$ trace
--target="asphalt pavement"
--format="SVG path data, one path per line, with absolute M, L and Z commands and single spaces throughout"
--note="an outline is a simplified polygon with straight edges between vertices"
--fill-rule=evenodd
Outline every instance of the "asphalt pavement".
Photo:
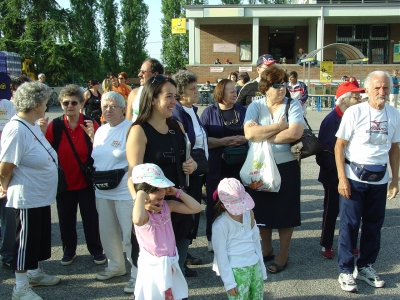
M 319 169 L 315 162 L 315 157 L 302 160 L 302 180 L 301 211 L 302 225 L 295 228 L 290 250 L 290 257 L 287 269 L 278 274 L 268 274 L 268 279 L 264 285 L 264 299 L 291 299 L 295 300 L 344 299 L 366 299 L 389 300 L 400 299 L 400 253 L 399 249 L 400 231 L 400 196 L 387 203 L 386 217 L 382 230 L 381 250 L 377 261 L 374 267 L 386 282 L 386 287 L 379 289 L 374 288 L 363 282 L 358 281 L 359 293 L 350 293 L 342 291 L 337 280 L 338 274 L 336 258 L 331 260 L 324 259 L 320 254 L 321 248 L 319 244 L 323 206 L 323 189 L 320 183 L 316 180 Z M 62 251 L 56 206 L 52 204 L 52 258 L 40 264 L 46 272 L 61 277 L 61 283 L 55 286 L 47 287 L 36 287 L 32 288 L 45 300 L 56 299 L 132 299 L 132 295 L 124 294 L 123 289 L 129 278 L 129 264 L 126 260 L 127 275 L 104 281 L 95 280 L 95 274 L 103 270 L 106 265 L 95 265 L 86 247 L 82 224 L 79 214 L 77 226 L 78 238 L 77 256 L 72 265 L 68 266 L 61 266 Z M 198 238 L 194 241 L 189 250 L 192 255 L 203 259 L 203 265 L 193 267 L 200 276 L 192 278 L 187 278 L 190 299 L 227 299 L 221 279 L 211 270 L 213 255 L 207 251 L 207 241 L 205 235 L 205 216 L 202 212 Z M 0 270 L 0 299 L 10 299 L 13 286 L 15 282 L 14 273 L 3 266 Z M 314 131 L 318 132 L 320 123 L 329 112 L 328 108 L 320 112 L 309 110 L 307 117 Z M 47 114 L 51 119 L 62 114 L 61 108 L 53 106 Z M 273 245 L 276 252 L 279 248 L 278 234 L 274 231 L 273 238 Z M 336 229 L 334 247 L 336 253 L 338 232 Z M 199 106 L 199 115 L 203 110 L 206 106 Z

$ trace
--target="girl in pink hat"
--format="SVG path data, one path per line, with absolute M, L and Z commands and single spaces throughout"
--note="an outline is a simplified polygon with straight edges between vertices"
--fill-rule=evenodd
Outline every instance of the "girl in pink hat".
M 215 212 L 215 220 L 212 226 L 212 242 L 214 250 L 214 256 L 213 269 L 222 279 L 229 299 L 250 299 L 259 300 L 263 299 L 264 287 L 263 281 L 267 279 L 266 269 L 264 264 L 259 237 L 259 230 L 254 219 L 252 208 L 254 207 L 254 202 L 242 185 L 236 178 L 225 178 L 219 183 L 218 187 L 213 196 L 214 200 L 217 201 L 214 208 Z
M 176 212 L 182 214 L 195 214 L 201 211 L 201 205 L 193 198 L 181 190 L 174 187 L 174 183 L 167 179 L 159 166 L 149 163 L 134 166 L 132 173 L 132 180 L 136 192 L 134 209 L 132 215 L 136 237 L 140 247 L 140 251 L 138 261 L 138 274 L 135 287 L 135 299 L 139 300 L 150 299 L 154 300 L 175 299 L 182 299 L 188 297 L 188 287 L 178 263 L 179 258 L 176 247 L 175 238 L 172 226 L 170 212 Z M 165 196 L 174 196 L 178 201 L 171 200 L 167 201 L 163 200 Z M 152 206 L 161 208 L 161 211 L 146 210 Z

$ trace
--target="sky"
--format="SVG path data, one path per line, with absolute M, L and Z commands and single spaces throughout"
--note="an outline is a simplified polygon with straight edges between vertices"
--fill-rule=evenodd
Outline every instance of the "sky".
M 161 32 L 161 20 L 163 16 L 161 12 L 161 0 L 143 0 L 149 7 L 148 23 L 149 31 L 149 37 L 147 38 L 147 42 L 146 49 L 151 57 L 160 60 L 161 56 L 160 52 L 161 52 L 162 43 Z M 70 0 L 58 0 L 59 5 L 65 8 L 70 8 Z M 220 0 L 209 0 L 209 5 L 218 4 L 220 3 Z

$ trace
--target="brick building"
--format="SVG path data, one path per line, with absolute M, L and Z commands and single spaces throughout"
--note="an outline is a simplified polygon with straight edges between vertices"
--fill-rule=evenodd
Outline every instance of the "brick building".
M 214 83 L 219 78 L 226 78 L 231 71 L 239 71 L 239 67 L 248 67 L 250 76 L 256 78 L 255 67 L 257 58 L 262 54 L 267 53 L 272 54 L 276 59 L 286 63 L 283 67 L 289 71 L 296 70 L 303 75 L 302 68 L 296 64 L 298 49 L 302 48 L 306 53 L 333 43 L 347 43 L 359 49 L 369 60 L 363 67 L 363 75 L 375 69 L 381 69 L 389 71 L 399 67 L 400 60 L 395 59 L 395 44 L 400 45 L 400 0 L 277 0 L 274 2 L 283 4 L 231 5 L 195 5 L 185 6 L 188 24 L 189 44 L 189 62 L 188 69 L 198 74 L 201 82 L 206 78 Z M 342 54 L 334 50 L 323 50 L 317 54 L 316 59 L 320 61 L 334 61 L 334 79 L 338 80 L 344 75 L 350 75 L 352 71 Z M 220 59 L 223 72 L 211 72 L 211 68 L 216 67 L 213 63 L 218 58 Z M 311 78 L 315 79 L 319 78 L 319 71 L 316 67 L 311 72 Z M 357 77 L 359 73 L 359 66 L 354 66 L 353 75 Z M 223 65 L 227 57 L 233 65 Z M 221 69 L 212 69 L 217 71 Z

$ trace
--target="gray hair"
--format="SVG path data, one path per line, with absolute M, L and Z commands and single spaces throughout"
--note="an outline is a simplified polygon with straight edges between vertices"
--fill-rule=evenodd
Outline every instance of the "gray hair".
M 346 93 L 342 95 L 338 98 L 337 97 L 336 104 L 336 105 L 340 105 L 342 104 L 342 100 L 350 97 L 351 96 L 351 92 L 346 92 Z
M 108 100 L 111 100 L 116 101 L 121 108 L 124 108 L 126 105 L 124 98 L 117 92 L 113 91 L 109 91 L 111 92 L 107 92 L 102 95 L 101 102 L 103 105 L 103 101 L 104 102 Z
M 44 102 L 48 100 L 53 91 L 53 90 L 44 84 L 37 81 L 33 82 L 26 82 L 21 85 L 17 90 L 14 95 L 14 106 L 17 111 L 26 113 L 32 110 L 36 103 L 42 104 Z
M 177 85 L 176 92 L 177 96 L 182 96 L 184 93 L 184 89 L 190 84 L 194 82 L 197 82 L 197 75 L 189 71 L 185 70 L 180 70 L 180 71 L 173 75 L 172 79 L 174 80 Z
M 369 89 L 372 77 L 376 76 L 380 76 L 380 77 L 384 76 L 386 79 L 386 81 L 388 84 L 389 91 L 392 87 L 392 80 L 390 74 L 384 71 L 376 70 L 378 71 L 374 71 L 368 74 L 364 82 L 364 85 L 365 89 Z M 368 92 L 370 92 L 369 90 Z
M 44 73 L 40 73 L 38 76 L 38 80 L 39 79 L 43 77 L 46 77 Z
M 83 92 L 81 88 L 77 85 L 73 84 L 68 84 L 70 85 L 66 85 L 60 92 L 59 97 L 59 101 L 62 102 L 65 96 L 73 96 L 77 97 L 79 102 L 82 103 L 84 100 Z

